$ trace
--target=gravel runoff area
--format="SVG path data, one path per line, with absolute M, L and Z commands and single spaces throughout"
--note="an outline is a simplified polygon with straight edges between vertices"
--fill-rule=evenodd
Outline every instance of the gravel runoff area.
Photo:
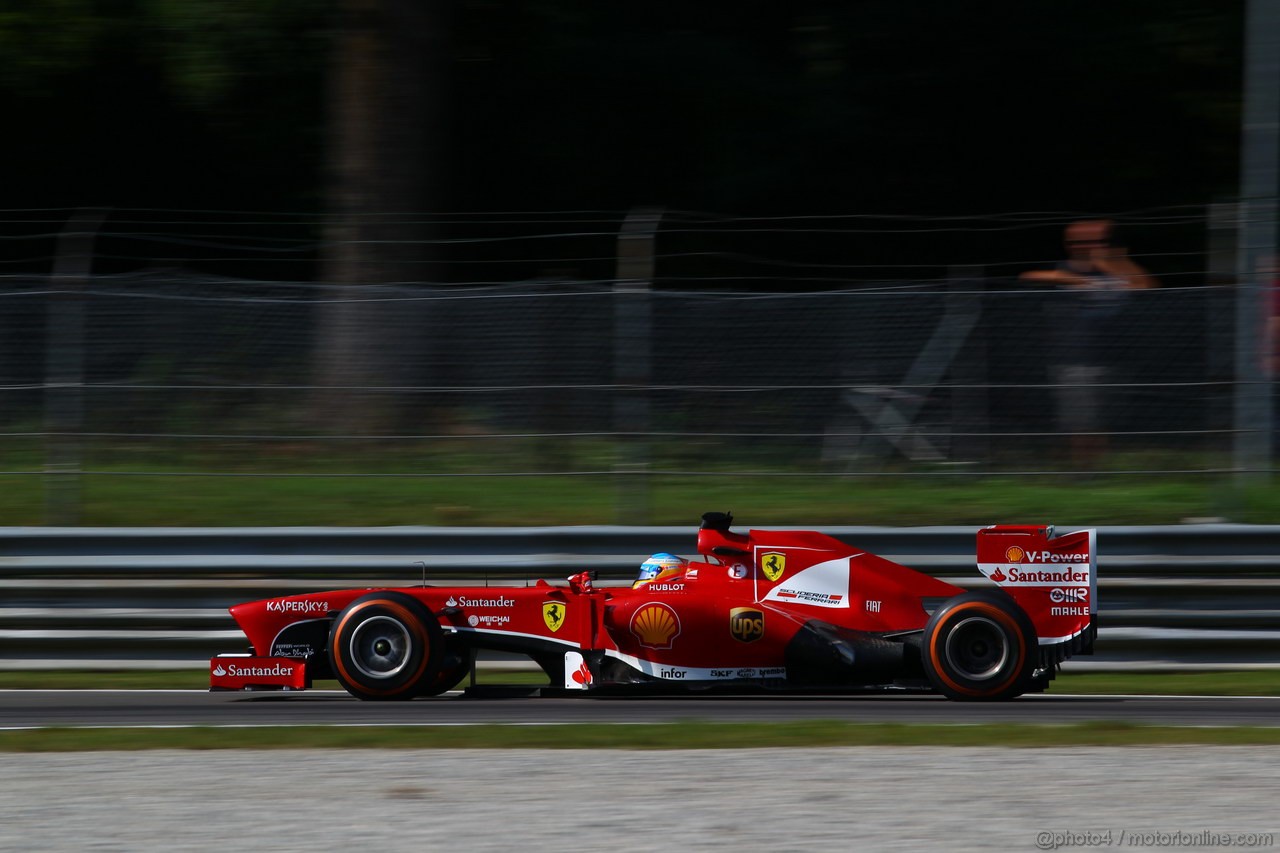
M 616 851 L 1021 850 L 1106 847 L 1101 834 L 1111 831 L 1113 847 L 1134 847 L 1135 836 L 1155 847 L 1222 849 L 1216 834 L 1277 833 L 1270 841 L 1246 849 L 1273 849 L 1280 844 L 1280 747 L 1015 748 L 879 747 L 681 751 L 508 750 L 160 751 L 0 755 L 0 851 L 336 850 L 420 851 L 603 850 Z

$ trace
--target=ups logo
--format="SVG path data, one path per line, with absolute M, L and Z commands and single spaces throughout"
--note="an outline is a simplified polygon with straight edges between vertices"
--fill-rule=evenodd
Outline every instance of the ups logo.
M 730 609 L 730 634 L 734 639 L 744 643 L 749 643 L 761 639 L 764 635 L 764 615 L 762 611 L 746 607 Z

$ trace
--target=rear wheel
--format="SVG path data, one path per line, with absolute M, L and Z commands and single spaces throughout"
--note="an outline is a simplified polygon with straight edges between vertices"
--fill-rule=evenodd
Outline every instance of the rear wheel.
M 433 677 L 426 678 L 420 683 L 418 695 L 425 696 L 436 696 L 453 689 L 469 675 L 474 665 L 474 655 L 470 649 L 452 649 L 446 647 L 440 667 Z
M 375 592 L 358 598 L 345 608 L 334 621 L 329 640 L 330 662 L 334 675 L 346 690 L 361 699 L 380 700 L 405 700 L 419 694 L 424 684 L 432 682 L 439 674 L 442 645 L 442 632 L 437 621 L 427 608 L 411 596 L 395 592 Z
M 1007 594 L 991 591 L 976 591 L 953 597 L 932 614 L 923 632 L 921 654 L 927 676 L 936 688 L 951 699 L 962 700 L 994 701 L 1011 699 L 1029 689 L 1038 657 L 1036 633 L 1029 617 Z

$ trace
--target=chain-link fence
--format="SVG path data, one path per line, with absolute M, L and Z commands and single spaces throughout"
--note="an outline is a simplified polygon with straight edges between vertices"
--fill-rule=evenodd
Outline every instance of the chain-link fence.
M 507 283 L 413 283 L 342 286 L 225 277 L 189 269 L 85 275 L 78 280 L 9 275 L 0 298 L 0 453 L 9 476 L 62 475 L 62 489 L 94 475 L 434 476 L 675 474 L 906 475 L 943 472 L 1069 474 L 1093 471 L 1226 473 L 1240 469 L 1234 452 L 1239 394 L 1269 394 L 1267 384 L 1239 382 L 1235 334 L 1238 289 L 1202 280 L 1145 290 L 1099 292 L 1036 286 L 970 266 L 932 278 L 796 280 L 694 282 L 664 275 L 661 251 L 651 280 L 549 276 Z

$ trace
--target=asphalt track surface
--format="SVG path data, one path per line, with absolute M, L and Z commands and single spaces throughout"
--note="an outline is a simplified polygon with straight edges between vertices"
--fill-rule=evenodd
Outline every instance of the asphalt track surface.
M 1006 723 L 1060 724 L 1103 720 L 1178 726 L 1280 726 L 1280 697 L 1095 696 L 1046 694 L 1029 696 L 1005 703 L 956 703 L 934 696 L 907 695 L 754 697 L 750 696 L 609 698 L 508 696 L 479 698 L 456 694 L 404 702 L 361 702 L 340 691 L 321 690 L 292 693 L 212 693 L 188 690 L 0 690 L 0 729 L 65 726 L 419 725 L 645 723 L 699 720 L 722 722 L 786 722 L 812 720 L 949 724 Z

